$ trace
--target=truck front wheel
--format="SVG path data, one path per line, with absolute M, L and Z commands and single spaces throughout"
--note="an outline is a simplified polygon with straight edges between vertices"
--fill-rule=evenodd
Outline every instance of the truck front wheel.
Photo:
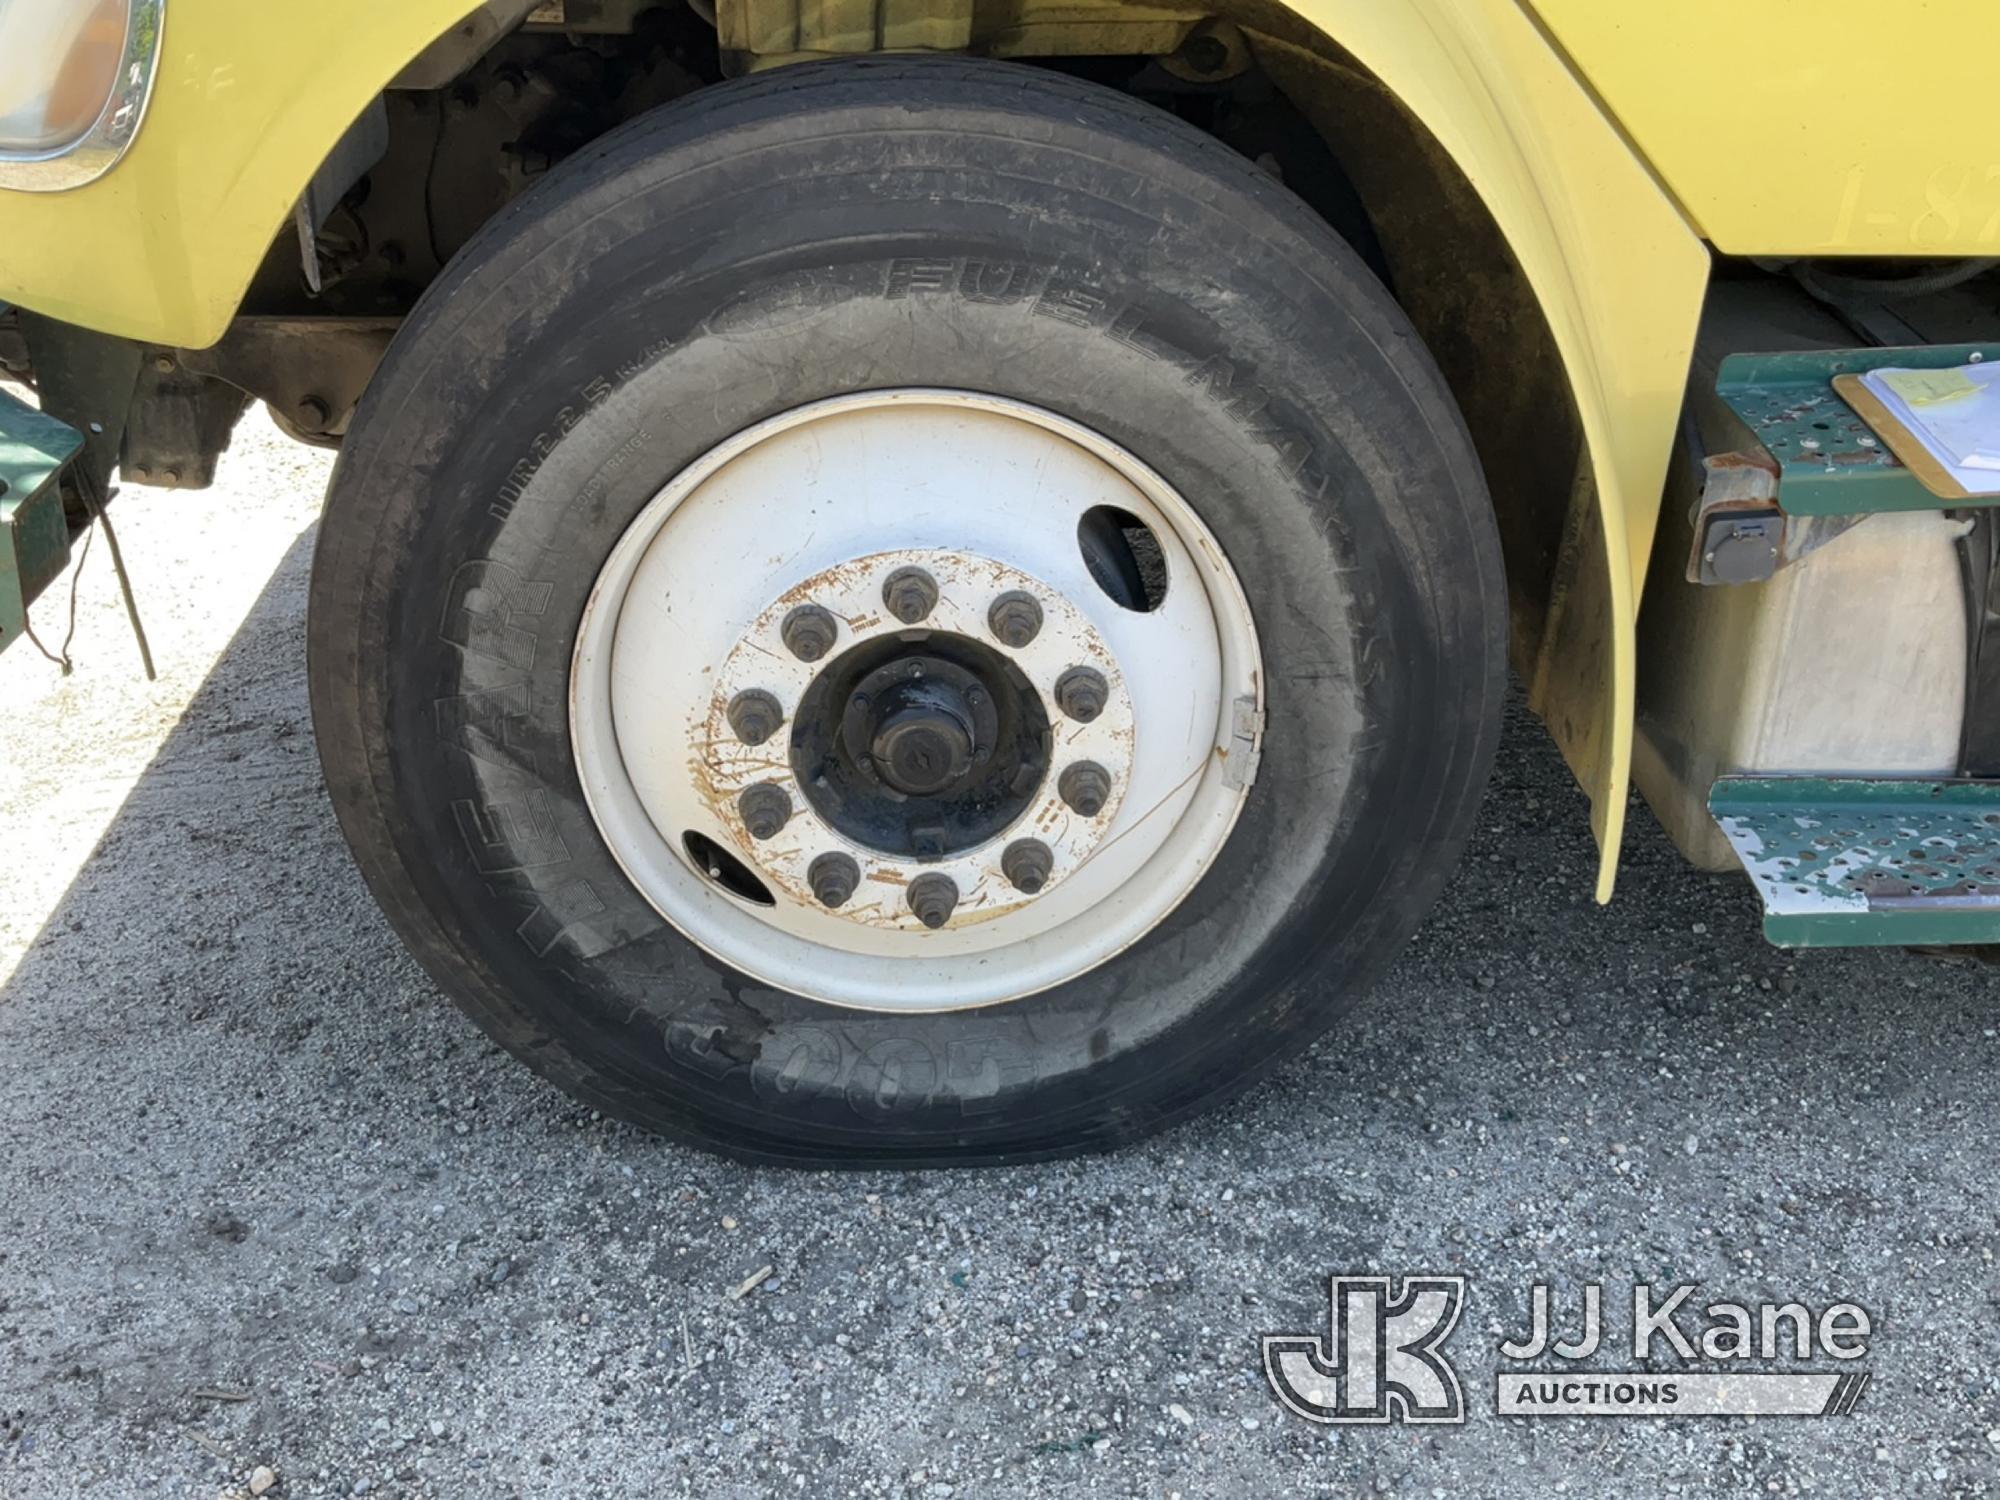
M 499 1043 L 590 1104 L 744 1157 L 800 1162 L 964 1162 L 1034 1157 L 1111 1144 L 1191 1114 L 1301 1049 L 1384 967 L 1434 898 L 1467 833 L 1496 741 L 1505 613 L 1498 547 L 1476 460 L 1436 371 L 1384 289 L 1307 208 L 1252 165 L 1172 118 L 1054 74 L 995 64 L 892 61 L 806 66 L 696 95 L 584 151 L 481 232 L 403 328 L 345 440 L 317 544 L 310 623 L 314 718 L 337 813 L 381 906 L 440 983 Z

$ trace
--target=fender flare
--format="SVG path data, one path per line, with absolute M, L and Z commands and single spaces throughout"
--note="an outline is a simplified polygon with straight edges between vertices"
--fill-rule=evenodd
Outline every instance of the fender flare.
M 1550 327 L 1580 417 L 1586 453 L 1561 539 L 1546 625 L 1527 655 L 1531 707 L 1542 716 L 1592 803 L 1592 826 L 1600 848 L 1596 899 L 1609 901 L 1625 822 L 1633 741 L 1637 615 L 1710 273 L 1710 254 L 1695 228 L 1522 0 L 1296 0 L 1291 10 L 1368 70 L 1431 135 L 1476 192 L 1518 262 Z

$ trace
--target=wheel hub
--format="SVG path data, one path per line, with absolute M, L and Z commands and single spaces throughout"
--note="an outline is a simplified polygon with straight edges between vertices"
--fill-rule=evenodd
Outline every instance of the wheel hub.
M 991 838 L 1025 812 L 1045 779 L 1052 746 L 1047 712 L 1029 679 L 995 648 L 959 634 L 904 630 L 849 648 L 806 686 L 791 726 L 790 766 L 807 802 L 837 833 L 873 851 L 921 860 L 937 860 Z
M 852 737 L 866 743 L 860 763 L 875 774 L 891 793 L 907 798 L 932 796 L 960 786 L 975 760 L 974 707 L 957 685 L 944 680 L 941 662 L 914 657 L 908 661 L 909 681 L 901 680 L 902 662 L 885 669 L 891 678 L 880 686 L 878 699 L 859 692 L 850 699 L 846 719 L 858 723 L 861 732 Z M 979 759 L 990 758 L 991 745 L 978 746 Z
M 703 778 L 716 815 L 738 826 L 746 785 L 796 787 L 798 809 L 775 836 L 751 839 L 756 872 L 782 889 L 815 899 L 805 872 L 830 847 L 854 850 L 870 878 L 893 887 L 888 900 L 816 904 L 848 922 L 910 932 L 979 925 L 1042 896 L 1087 862 L 1102 838 L 1132 768 L 1137 721 L 1111 648 L 1086 616 L 1049 584 L 988 556 L 964 552 L 902 550 L 844 561 L 794 585 L 757 615 L 720 666 L 696 738 L 707 745 Z M 772 744 L 747 744 L 729 725 L 728 703 L 762 692 L 779 703 L 788 731 L 787 778 L 773 776 Z M 995 596 L 1010 592 L 1041 600 L 1045 623 L 1025 645 L 1010 649 L 991 634 L 988 619 Z M 782 649 L 786 620 L 795 619 L 803 596 L 840 624 L 831 650 L 807 662 Z M 994 841 L 1014 829 L 1034 829 L 1050 850 L 1046 871 L 1026 889 L 1005 875 Z M 921 568 L 939 592 L 921 627 L 910 627 L 878 604 L 886 581 Z M 1108 685 L 1105 708 L 1087 724 L 1071 721 L 1057 708 L 1057 683 L 1081 669 Z M 1088 818 L 1062 799 L 1056 759 L 1100 767 L 1108 794 Z M 939 875 L 922 889 L 933 899 L 916 901 L 917 877 Z M 941 908 L 936 898 L 945 880 L 956 895 Z

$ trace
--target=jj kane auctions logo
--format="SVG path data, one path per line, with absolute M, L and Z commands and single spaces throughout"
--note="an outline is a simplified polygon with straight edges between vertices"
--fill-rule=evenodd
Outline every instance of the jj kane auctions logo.
M 1827 1416 L 1851 1413 L 1870 1377 L 1864 1370 L 1756 1369 L 1759 1364 L 1857 1361 L 1866 1355 L 1873 1319 L 1855 1302 L 1837 1302 L 1816 1313 L 1804 1303 L 1698 1302 L 1694 1284 L 1663 1290 L 1642 1282 L 1630 1290 L 1629 1356 L 1646 1369 L 1576 1369 L 1606 1351 L 1603 1287 L 1583 1286 L 1574 1338 L 1557 1333 L 1549 1286 L 1532 1286 L 1528 1333 L 1499 1343 L 1498 1352 L 1509 1367 L 1545 1361 L 1549 1368 L 1502 1368 L 1495 1376 L 1495 1413 L 1510 1416 Z M 1293 1413 L 1314 1423 L 1463 1423 L 1467 1411 L 1459 1375 L 1444 1351 L 1467 1301 L 1467 1280 L 1463 1276 L 1408 1275 L 1397 1289 L 1386 1275 L 1334 1275 L 1330 1280 L 1328 1334 L 1269 1334 L 1262 1337 L 1263 1370 L 1278 1400 Z

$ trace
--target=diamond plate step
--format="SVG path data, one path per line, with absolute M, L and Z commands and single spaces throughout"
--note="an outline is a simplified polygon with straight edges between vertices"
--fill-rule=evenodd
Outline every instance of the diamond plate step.
M 1743 777 L 1718 779 L 1710 792 L 1709 807 L 1764 901 L 1766 937 L 1779 946 L 1952 945 L 2000 943 L 2000 781 Z
M 1789 516 L 1847 516 L 1887 511 L 1943 509 L 1952 504 L 1931 494 L 1831 386 L 1835 376 L 1888 367 L 1939 369 L 2000 357 L 2000 344 L 1965 344 L 1731 354 L 1719 364 L 1716 392 L 1750 430 L 1778 467 L 1777 505 Z M 1991 497 L 1959 504 L 1994 504 Z

